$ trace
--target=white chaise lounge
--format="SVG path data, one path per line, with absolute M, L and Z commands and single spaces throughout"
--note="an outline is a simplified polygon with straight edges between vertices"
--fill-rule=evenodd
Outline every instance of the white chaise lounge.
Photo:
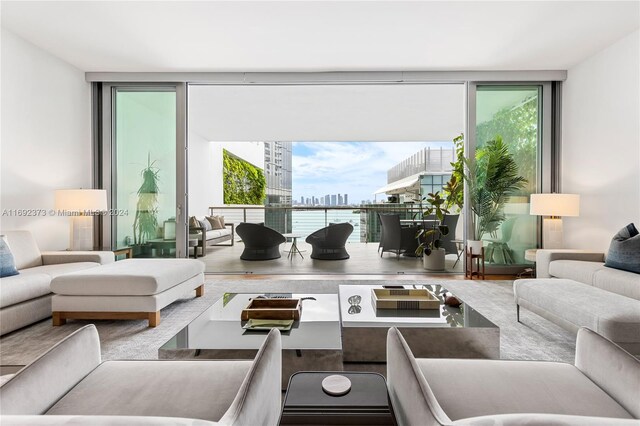
M 127 259 L 110 264 L 58 276 L 51 281 L 51 289 L 55 294 L 52 300 L 53 326 L 63 325 L 67 319 L 148 319 L 150 328 L 160 324 L 160 310 L 172 303 L 188 292 L 195 290 L 197 298 L 204 294 L 204 263 L 191 259 Z

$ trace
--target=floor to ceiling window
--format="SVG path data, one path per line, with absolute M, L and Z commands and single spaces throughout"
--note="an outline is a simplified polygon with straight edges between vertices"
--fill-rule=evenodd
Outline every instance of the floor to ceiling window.
M 133 257 L 175 257 L 176 245 L 176 94 L 174 89 L 149 89 L 115 88 L 112 93 L 113 124 L 112 129 L 113 151 L 112 199 L 116 208 L 128 214 L 115 216 L 112 221 L 112 247 L 132 246 Z
M 496 215 L 492 218 L 484 217 L 476 218 L 476 222 L 483 224 L 476 229 L 476 238 L 482 239 L 485 250 L 485 263 L 499 271 L 517 272 L 530 263 L 524 257 L 526 249 L 537 248 L 537 217 L 529 215 L 529 195 L 538 191 L 541 180 L 542 98 L 542 86 L 496 85 L 478 85 L 476 92 L 475 139 L 475 159 L 480 163 L 498 149 L 501 142 L 506 148 L 506 154 L 516 165 L 515 175 L 521 179 L 514 188 L 502 190 L 504 204 L 494 206 L 496 211 L 487 211 L 486 216 Z M 506 172 L 501 170 L 495 181 L 500 186 L 505 185 Z M 479 175 L 478 180 L 489 179 L 485 176 Z

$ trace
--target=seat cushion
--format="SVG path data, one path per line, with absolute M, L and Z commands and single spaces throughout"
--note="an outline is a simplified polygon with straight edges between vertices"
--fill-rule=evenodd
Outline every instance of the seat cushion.
M 75 263 L 60 264 L 40 266 L 23 269 L 20 274 L 12 277 L 2 278 L 0 297 L 0 308 L 40 297 L 51 293 L 51 283 L 52 279 L 64 274 L 94 268 L 100 265 L 98 263 L 88 262 L 79 262 Z
M 206 236 L 207 240 L 215 239 L 220 238 L 225 236 L 229 236 L 231 235 L 231 231 L 229 228 L 226 228 L 222 229 L 210 230 L 206 232 Z
M 51 293 L 50 285 L 51 279 L 49 275 L 42 273 L 25 273 L 23 274 L 2 278 L 0 284 L 0 308 L 3 308 Z
M 58 276 L 78 271 L 82 271 L 100 266 L 100 264 L 95 262 L 76 262 L 72 263 L 66 263 L 46 265 L 26 269 L 21 271 L 22 274 L 43 273 L 49 275 L 51 279 L 58 277 Z
M 572 280 L 562 279 L 525 279 L 514 281 L 514 292 L 516 303 L 532 309 L 531 304 L 537 310 L 552 313 L 554 317 L 558 318 L 568 324 L 572 324 L 576 329 L 585 326 L 617 343 L 640 343 L 640 301 L 623 296 Z
M 434 359 L 417 359 L 418 364 L 440 405 L 452 421 L 478 416 L 517 413 L 541 413 L 622 418 L 633 418 L 626 410 L 573 366 L 565 363 L 520 361 Z
M 160 293 L 202 273 L 204 269 L 204 263 L 190 259 L 126 259 L 124 260 L 78 272 L 67 274 L 54 278 L 51 284 L 52 291 L 57 294 L 70 295 L 107 295 L 111 296 L 126 295 L 151 295 Z
M 244 378 L 252 365 L 252 361 L 157 361 L 107 361 L 100 365 L 52 407 L 46 414 L 63 415 L 125 415 L 182 417 L 214 421 L 219 421 L 233 401 Z

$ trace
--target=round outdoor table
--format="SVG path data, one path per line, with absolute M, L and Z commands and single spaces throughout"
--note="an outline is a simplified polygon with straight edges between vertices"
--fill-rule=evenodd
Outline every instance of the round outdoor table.
M 299 254 L 304 260 L 304 256 L 302 255 L 302 251 L 298 249 L 297 242 L 297 238 L 303 237 L 302 236 L 302 235 L 295 233 L 284 233 L 286 234 L 281 234 L 286 238 L 290 238 L 292 239 L 292 243 L 289 251 L 288 252 L 288 258 L 292 260 L 295 255 L 295 254 Z

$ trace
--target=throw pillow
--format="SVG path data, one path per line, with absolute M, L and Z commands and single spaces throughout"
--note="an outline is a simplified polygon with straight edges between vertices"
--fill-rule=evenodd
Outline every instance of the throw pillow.
M 640 274 L 640 233 L 632 222 L 617 233 L 612 239 L 606 261 L 604 265 L 613 268 L 623 270 Z
M 189 227 L 193 228 L 198 227 L 200 227 L 200 223 L 199 222 L 195 216 L 191 216 L 189 220 Z
M 223 227 L 220 223 L 219 217 L 217 216 L 207 216 L 206 218 L 209 222 L 213 230 L 222 229 L 223 229 Z
M 210 222 L 206 219 L 202 219 L 204 220 L 198 220 L 200 224 L 200 225 L 205 231 L 206 232 L 211 230 L 212 228 Z
M 221 216 L 218 216 L 219 221 L 222 228 L 225 228 L 225 223 L 224 216 L 220 215 Z
M 12 276 L 19 274 L 16 268 L 15 264 L 15 260 L 4 235 L 0 239 L 0 278 Z

